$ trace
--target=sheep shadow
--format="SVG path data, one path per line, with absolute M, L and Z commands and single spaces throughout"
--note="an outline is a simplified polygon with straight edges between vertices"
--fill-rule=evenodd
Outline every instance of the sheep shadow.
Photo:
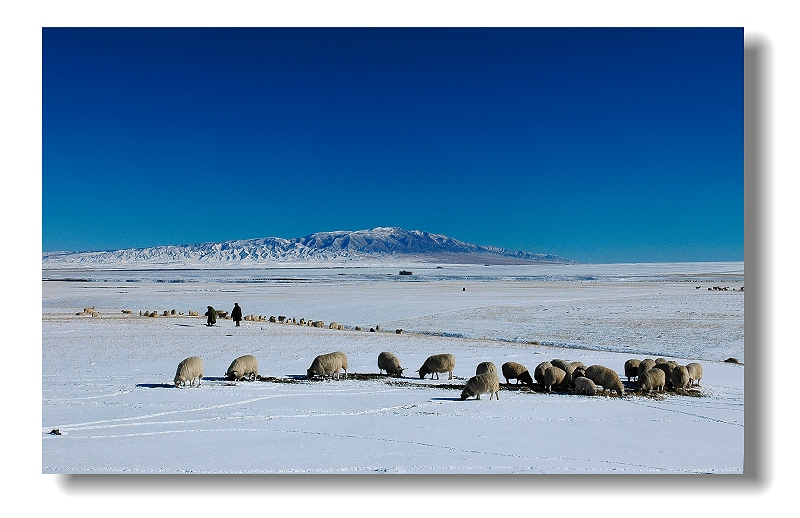
M 149 383 L 140 383 L 142 384 L 137 384 L 136 387 L 145 388 L 175 388 L 175 385 L 170 383 L 161 383 L 157 384 Z
M 448 398 L 442 397 L 435 397 L 437 398 L 432 398 L 429 400 L 434 401 L 461 401 L 460 397 L 452 397 Z

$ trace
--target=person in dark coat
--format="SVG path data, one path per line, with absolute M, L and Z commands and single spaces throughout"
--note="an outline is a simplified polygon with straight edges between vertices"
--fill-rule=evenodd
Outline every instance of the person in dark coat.
M 242 311 L 238 303 L 235 303 L 233 308 L 231 312 L 231 316 L 234 321 L 236 326 L 240 326 L 240 322 L 242 319 Z
M 213 326 L 216 322 L 217 311 L 211 306 L 207 306 L 208 310 L 205 314 L 205 316 L 209 317 L 207 319 L 207 326 Z

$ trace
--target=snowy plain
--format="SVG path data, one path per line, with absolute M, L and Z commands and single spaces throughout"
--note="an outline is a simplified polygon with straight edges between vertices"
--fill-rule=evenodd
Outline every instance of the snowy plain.
M 261 268 L 230 270 L 43 270 L 42 278 L 42 473 L 403 473 L 735 474 L 744 471 L 744 366 L 722 362 L 730 356 L 744 361 L 744 263 L 676 263 L 672 264 L 495 266 L 413 265 L 411 276 L 398 276 L 399 265 Z M 518 361 L 532 370 L 539 362 L 556 358 L 609 366 L 622 375 L 626 358 L 660 357 L 704 365 L 703 381 L 694 395 L 577 396 L 565 393 L 548 394 L 501 387 L 500 400 L 459 400 L 460 389 L 481 361 Z M 377 374 L 376 356 L 383 350 L 397 354 L 406 370 L 403 377 L 306 381 L 303 376 L 316 354 L 342 350 L 349 358 L 349 373 Z M 207 305 L 230 312 L 235 301 L 249 314 L 325 321 L 326 328 L 246 321 L 238 328 L 228 319 L 206 328 L 204 316 L 139 317 L 140 311 L 204 312 Z M 206 373 L 201 387 L 178 389 L 171 386 L 178 361 L 195 354 L 204 358 Z M 443 352 L 456 355 L 455 379 L 420 380 L 415 372 L 428 355 Z M 222 377 L 233 358 L 247 353 L 258 356 L 259 373 L 272 381 L 226 382 Z M 92 305 L 99 313 L 96 317 L 75 314 Z M 326 329 L 332 320 L 346 327 L 341 331 Z M 355 331 L 378 325 L 380 332 Z

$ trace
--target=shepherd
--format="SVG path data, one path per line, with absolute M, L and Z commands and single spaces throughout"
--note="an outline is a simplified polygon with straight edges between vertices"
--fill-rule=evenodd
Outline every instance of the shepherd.
M 234 321 L 235 321 L 235 325 L 238 327 L 240 326 L 240 322 L 242 319 L 242 311 L 239 305 L 235 301 L 234 307 L 231 312 L 231 316 Z
M 216 316 L 217 314 L 215 309 L 211 306 L 207 306 L 208 309 L 204 316 L 207 316 L 207 326 L 213 326 L 216 322 Z

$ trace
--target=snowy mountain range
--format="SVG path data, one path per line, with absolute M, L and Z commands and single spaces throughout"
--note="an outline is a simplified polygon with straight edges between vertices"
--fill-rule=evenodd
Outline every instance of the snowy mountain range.
M 575 262 L 553 255 L 510 251 L 502 248 L 466 243 L 443 235 L 415 230 L 410 231 L 395 227 L 380 227 L 369 230 L 322 232 L 292 239 L 272 237 L 254 239 L 183 245 L 172 245 L 110 251 L 72 252 L 43 252 L 42 257 L 42 269 L 85 268 L 176 268 L 180 267 L 213 268 L 253 267 L 298 263 L 315 265 L 359 263 L 379 265 L 418 263 L 471 264 L 502 264 L 571 263 Z

